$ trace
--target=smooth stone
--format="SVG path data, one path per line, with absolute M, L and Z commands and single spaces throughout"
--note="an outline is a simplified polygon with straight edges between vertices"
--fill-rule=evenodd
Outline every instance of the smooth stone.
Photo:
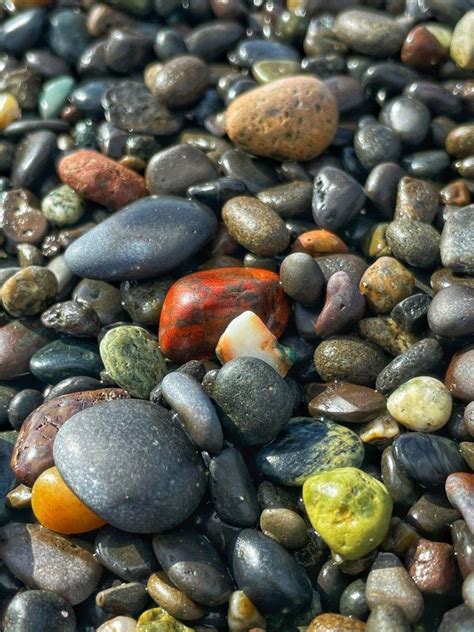
M 474 275 L 474 220 L 473 205 L 462 208 L 452 208 L 446 213 L 445 222 L 441 236 L 440 250 L 443 266 L 461 274 Z
M 154 601 L 171 615 L 185 621 L 200 619 L 204 614 L 204 610 L 195 603 L 173 584 L 164 572 L 160 572 L 154 573 L 148 578 L 147 587 L 148 592 Z
M 380 57 L 387 57 L 396 54 L 400 51 L 405 35 L 404 29 L 398 22 L 383 12 L 360 9 L 349 9 L 338 14 L 335 25 L 335 33 L 338 39 L 345 43 L 355 51 L 364 55 Z
M 462 604 L 444 613 L 441 623 L 438 629 L 438 632 L 470 632 L 470 628 L 472 628 L 472 610 L 467 604 Z
M 117 384 L 128 391 L 133 396 L 143 399 L 148 399 L 152 388 L 163 379 L 166 372 L 166 364 L 157 342 L 145 329 L 131 325 L 123 325 L 109 330 L 103 338 L 100 344 L 100 355 L 106 371 Z
M 445 484 L 446 494 L 449 501 L 461 514 L 472 534 L 474 534 L 474 510 L 472 501 L 474 490 L 474 475 L 469 473 L 458 473 L 449 474 Z
M 360 467 L 364 457 L 364 447 L 357 434 L 342 425 L 325 421 L 324 423 L 311 418 L 297 417 L 291 420 L 272 443 L 260 449 L 257 455 L 257 466 L 265 477 L 279 484 L 290 486 L 301 486 L 308 478 L 317 473 L 342 467 Z
M 392 510 L 392 501 L 386 488 L 381 482 L 355 467 L 335 468 L 315 475 L 305 481 L 303 488 L 303 499 L 305 508 L 311 523 L 331 549 L 334 554 L 348 560 L 356 560 L 364 556 L 378 546 L 386 536 L 389 526 Z M 342 522 L 341 515 L 345 518 Z
M 442 487 L 450 473 L 466 471 L 467 466 L 458 449 L 458 444 L 447 438 L 420 432 L 403 434 L 393 442 L 394 457 L 405 474 L 411 479 L 423 487 L 430 488 Z
M 354 137 L 354 147 L 356 155 L 362 166 L 368 170 L 386 162 L 397 162 L 401 152 L 401 142 L 399 136 L 389 127 L 376 123 L 371 123 L 358 129 Z
M 8 420 L 8 410 L 12 399 L 17 395 L 18 389 L 13 387 L 7 386 L 0 386 L 0 423 L 3 427 Z
M 52 342 L 44 346 L 33 354 L 30 360 L 30 370 L 37 378 L 46 383 L 56 383 L 65 378 L 80 375 L 92 377 L 98 377 L 103 367 L 98 348 L 96 344 L 88 341 L 71 338 L 64 338 Z
M 300 65 L 295 61 L 287 59 L 275 60 L 277 59 L 264 59 L 254 63 L 252 66 L 252 74 L 259 84 L 265 84 L 290 76 L 299 74 L 300 70 Z
M 224 204 L 230 199 L 239 195 L 246 195 L 247 189 L 243 182 L 234 178 L 224 176 L 220 178 L 194 185 L 188 188 L 186 195 L 189 198 L 197 201 L 207 206 L 218 213 Z
M 161 382 L 161 390 L 162 396 L 169 406 L 177 412 L 189 435 L 200 449 L 213 453 L 219 453 L 223 444 L 223 436 L 221 424 L 216 412 L 208 396 L 197 379 L 184 373 L 172 372 L 166 375 Z
M 51 79 L 43 85 L 42 91 L 40 95 L 38 107 L 41 117 L 44 119 L 54 118 L 58 116 L 75 84 L 74 78 L 70 76 L 61 76 L 56 78 Z
M 171 28 L 160 28 L 156 34 L 154 45 L 154 49 L 157 56 L 160 61 L 167 61 L 172 58 L 187 54 L 187 48 L 181 33 L 179 33 L 177 29 Z
M 81 198 L 72 188 L 67 185 L 62 185 L 49 192 L 42 200 L 41 208 L 42 212 L 48 221 L 59 226 L 74 224 L 79 221 L 84 212 L 84 204 Z
M 8 406 L 8 420 L 10 424 L 14 429 L 18 430 L 31 412 L 43 404 L 44 400 L 43 394 L 34 389 L 23 389 L 14 395 L 11 399 Z
M 36 197 L 26 189 L 18 189 L 7 192 L 4 196 L 3 201 L 3 208 L 2 227 L 4 235 L 13 244 L 28 243 L 39 244 L 45 236 L 48 230 L 48 224 L 44 216 L 39 209 L 39 203 Z
M 161 608 L 151 608 L 153 609 L 146 610 L 141 614 L 135 627 L 133 632 L 192 632 L 192 629 L 182 623 L 181 623 L 167 612 Z
M 51 131 L 45 130 L 43 131 L 35 131 L 25 136 L 17 148 L 11 174 L 12 187 L 17 188 L 23 188 L 35 190 L 42 181 L 42 179 L 50 167 L 56 152 L 56 135 Z
M 45 17 L 45 11 L 41 8 L 32 8 L 14 15 L 5 21 L 0 28 L 0 42 L 3 50 L 14 55 L 20 55 L 30 48 L 36 43 L 40 36 L 44 27 Z
M 192 600 L 208 606 L 217 606 L 227 602 L 232 591 L 232 583 L 222 559 L 204 536 L 190 531 L 179 531 L 171 534 L 158 534 L 153 537 L 153 549 L 161 566 L 171 581 Z
M 246 628 L 249 629 L 257 626 L 258 629 L 266 625 L 266 621 L 260 614 L 254 605 L 243 591 L 237 590 L 232 593 L 229 600 L 229 605 L 227 617 L 230 632 L 244 632 Z
M 331 632 L 336 630 L 339 632 L 363 632 L 365 629 L 365 623 L 358 619 L 338 614 L 329 613 L 319 614 L 319 615 L 311 621 L 307 629 L 307 632 Z
M 204 362 L 200 360 L 192 360 L 181 365 L 172 372 L 183 373 L 195 379 L 204 386 L 204 378 L 207 372 L 206 366 Z M 157 404 L 162 405 L 165 403 L 161 390 L 161 383 L 154 388 L 150 394 L 150 401 Z
M 365 444 L 383 447 L 394 440 L 398 436 L 400 435 L 400 427 L 396 420 L 390 415 L 386 413 L 382 413 L 372 420 L 363 424 L 357 429 L 357 433 L 363 442 Z
M 202 271 L 183 277 L 174 284 L 168 293 L 164 303 L 160 319 L 159 332 L 160 347 L 165 356 L 174 361 L 181 363 L 193 359 L 208 359 L 214 357 L 215 349 L 220 337 L 233 319 L 249 309 L 256 314 L 277 338 L 284 332 L 289 316 L 289 304 L 279 282 L 279 276 L 266 270 L 233 267 L 216 270 Z M 199 313 L 199 324 L 196 323 L 196 313 Z
M 392 632 L 410 632 L 411 628 L 410 624 L 406 618 L 403 611 L 397 606 L 389 603 L 380 603 L 371 608 L 370 614 L 366 623 L 365 632 L 378 632 L 381 630 L 389 630 Z
M 432 268 L 439 259 L 439 252 L 440 236 L 437 230 L 429 224 L 409 219 L 398 219 L 389 224 L 386 231 L 386 238 L 393 255 L 398 259 L 412 266 L 424 268 Z
M 96 595 L 96 603 L 98 607 L 109 613 L 116 614 L 128 614 L 141 613 L 148 603 L 148 596 L 146 588 L 143 584 L 135 582 L 135 583 L 120 584 L 100 591 Z
M 33 320 L 23 319 L 21 320 L 13 320 L 0 327 L 0 379 L 5 380 L 9 380 L 25 374 L 29 372 L 29 367 L 30 359 L 36 351 L 47 344 L 51 338 L 50 332 L 43 327 L 39 322 Z
M 29 266 L 17 272 L 6 281 L 1 288 L 1 298 L 4 309 L 12 316 L 32 316 L 41 313 L 53 300 L 58 290 L 58 283 L 54 274 L 46 268 L 38 266 Z
M 223 152 L 219 159 L 219 165 L 226 176 L 242 181 L 250 193 L 254 195 L 264 190 L 277 184 L 278 178 L 276 171 L 271 167 L 269 163 L 257 158 L 255 158 L 239 150 L 230 149 Z
M 76 616 L 70 604 L 58 594 L 43 590 L 28 590 L 19 593 L 13 597 L 4 613 L 2 622 L 4 632 L 76 632 Z
M 428 313 L 428 321 L 430 328 L 435 334 L 446 337 L 469 336 L 474 334 L 474 288 L 453 285 L 449 287 L 442 289 L 436 294 L 431 303 Z
M 389 604 L 400 608 L 410 623 L 414 623 L 420 619 L 424 609 L 423 597 L 413 580 L 398 558 L 393 553 L 379 553 L 367 577 L 366 592 L 367 603 L 371 609 L 379 605 Z
M 174 281 L 171 277 L 165 277 L 157 280 L 145 281 L 123 281 L 120 288 L 121 299 L 123 306 L 133 321 L 138 324 L 144 326 L 150 326 L 154 327 L 159 320 L 164 300 L 169 289 Z
M 357 579 L 346 588 L 341 596 L 339 608 L 341 615 L 348 616 L 358 619 L 365 619 L 369 611 L 366 599 L 365 592 L 366 586 L 365 581 L 361 579 Z
M 395 215 L 395 220 L 404 219 L 410 219 L 429 223 L 433 221 L 439 209 L 439 193 L 438 189 L 432 182 L 408 176 L 404 176 L 399 182 L 396 202 Z
M 269 206 L 282 217 L 290 217 L 302 215 L 306 215 L 311 209 L 311 205 L 313 188 L 310 182 L 303 180 L 294 180 L 290 182 L 279 184 L 259 192 L 257 196 L 260 201 Z
M 102 325 L 104 326 L 125 320 L 126 316 L 121 303 L 122 299 L 120 291 L 112 285 L 103 281 L 86 278 L 80 281 L 73 291 L 72 298 L 75 301 L 86 305 L 93 309 L 97 314 Z
M 48 35 L 48 41 L 49 45 L 56 54 L 63 59 L 72 63 L 76 62 L 87 45 L 89 39 L 89 35 L 86 28 L 84 15 L 71 9 L 61 9 L 52 14 L 49 20 L 50 24 Z
M 414 503 L 407 514 L 407 520 L 409 524 L 414 526 L 417 531 L 425 537 L 432 539 L 443 539 L 449 532 L 450 525 L 461 518 L 461 514 L 451 506 L 444 493 L 425 493 Z
M 448 154 L 443 150 L 425 150 L 416 152 L 412 154 L 406 154 L 401 161 L 403 166 L 410 175 L 421 178 L 435 178 L 443 171 L 448 168 L 450 163 Z
M 103 96 L 110 88 L 114 86 L 114 82 L 109 79 L 95 78 L 80 82 L 71 92 L 69 96 L 69 101 L 79 112 L 85 116 L 95 116 L 102 115 L 103 110 L 101 104 Z
M 117 28 L 110 31 L 104 45 L 103 54 L 105 65 L 114 72 L 121 73 L 131 73 L 141 70 L 149 59 L 151 55 L 152 43 L 152 37 L 147 37 L 144 33 L 134 32 L 133 30 L 124 28 Z
M 403 330 L 410 332 L 417 332 L 426 328 L 428 311 L 431 303 L 431 297 L 423 293 L 417 293 L 400 301 L 392 310 L 390 316 Z
M 360 292 L 365 296 L 372 311 L 377 314 L 382 314 L 390 312 L 400 301 L 412 294 L 415 286 L 415 280 L 412 274 L 395 258 L 383 256 L 376 260 L 364 273 L 360 281 Z
M 78 276 L 114 281 L 141 279 L 154 277 L 165 273 L 174 268 L 193 255 L 211 238 L 217 227 L 215 216 L 208 208 L 198 203 L 171 196 L 151 196 L 137 201 L 118 212 L 72 243 L 66 251 L 66 264 Z M 143 240 L 143 234 L 147 235 L 146 241 Z
M 259 61 L 264 60 L 286 60 L 299 62 L 299 58 L 298 54 L 294 48 L 281 42 L 277 42 L 260 39 L 244 40 L 240 43 L 235 52 L 232 61 L 242 67 L 249 68 Z
M 447 136 L 446 141 L 446 149 L 450 155 L 453 155 L 459 158 L 463 158 L 473 154 L 474 152 L 474 126 L 467 124 L 457 126 L 452 129 Z
M 470 10 L 465 13 L 461 19 L 457 22 L 453 32 L 450 47 L 450 53 L 451 57 L 460 68 L 467 71 L 474 70 L 474 46 L 472 42 L 472 36 L 474 21 L 474 10 Z
M 264 615 L 268 613 L 292 613 L 300 611 L 309 606 L 312 598 L 311 584 L 304 570 L 284 548 L 274 540 L 255 530 L 244 529 L 237 537 L 233 547 L 231 565 L 234 578 L 238 588 L 244 592 L 259 611 Z
M 249 196 L 238 196 L 226 202 L 222 209 L 222 218 L 232 238 L 249 251 L 261 256 L 273 256 L 282 252 L 288 247 L 290 240 L 290 235 L 282 219 L 270 207 L 258 200 Z
M 15 444 L 15 448 L 11 460 L 11 467 L 19 481 L 31 486 L 41 473 L 54 465 L 53 456 L 53 444 L 59 429 L 65 422 L 77 412 L 84 409 L 110 400 L 128 398 L 128 394 L 121 389 L 103 389 L 101 383 L 96 390 L 69 393 L 46 401 L 39 408 L 34 409 L 22 425 Z
M 18 433 L 14 431 L 0 432 L 0 521 L 1 526 L 12 519 L 11 513 L 8 508 L 7 494 L 14 488 L 17 482 L 15 475 L 11 468 L 10 463 Z
M 55 304 L 44 311 L 41 317 L 41 321 L 43 325 L 59 333 L 68 334 L 76 337 L 95 338 L 98 334 L 100 330 L 100 321 L 95 311 L 86 304 L 80 303 L 73 301 L 66 301 L 64 302 Z
M 364 191 L 359 183 L 347 173 L 334 167 L 329 166 L 320 170 L 315 177 L 312 204 L 313 219 L 318 227 L 336 231 L 346 224 L 361 211 L 364 205 L 366 197 Z
M 288 385 L 275 370 L 262 360 L 255 358 L 238 358 L 227 363 L 219 370 L 213 389 L 212 395 L 225 414 L 223 422 L 230 432 L 244 445 L 261 445 L 273 439 L 290 419 L 293 406 Z
M 366 195 L 380 213 L 384 219 L 389 220 L 393 219 L 393 211 L 397 197 L 399 183 L 405 175 L 404 171 L 399 165 L 394 162 L 382 162 L 374 167 L 370 172 L 365 183 L 365 191 Z
M 331 254 L 327 255 L 317 256 L 316 261 L 318 265 L 323 273 L 324 279 L 328 282 L 331 276 L 335 273 L 341 271 L 346 272 L 352 280 L 358 283 L 368 266 L 364 259 L 356 255 L 350 254 Z
M 419 375 L 423 375 L 432 371 L 437 367 L 442 360 L 443 356 L 443 350 L 439 343 L 433 338 L 427 338 L 419 341 L 412 345 L 408 350 L 394 358 L 378 375 L 376 381 L 376 387 L 378 391 L 386 394 L 400 387 L 409 380 Z
M 445 375 L 445 384 L 451 392 L 454 397 L 465 402 L 470 402 L 474 400 L 474 383 L 473 379 L 474 363 L 474 346 L 468 346 L 455 353 L 452 358 Z
M 333 274 L 327 282 L 325 303 L 317 318 L 314 327 L 315 332 L 319 335 L 326 338 L 334 334 L 340 333 L 351 328 L 363 315 L 365 311 L 365 299 L 359 291 L 358 283 L 353 280 L 346 272 L 341 271 Z
M 244 36 L 244 27 L 240 24 L 231 20 L 219 20 L 202 24 L 193 29 L 185 38 L 186 45 L 190 53 L 209 62 L 219 60 L 224 54 L 229 52 Z M 269 42 L 265 41 L 262 43 L 279 47 L 284 45 L 274 42 Z M 256 40 L 250 41 L 244 39 L 243 42 L 251 44 Z
M 419 79 L 406 84 L 404 90 L 405 95 L 416 99 L 424 103 L 434 115 L 457 116 L 461 111 L 462 107 L 459 97 L 446 90 L 440 83 L 430 80 Z
M 369 341 L 379 346 L 385 351 L 396 356 L 401 353 L 405 352 L 419 340 L 419 336 L 415 334 L 405 331 L 391 318 L 387 316 L 379 316 L 362 319 L 358 322 L 358 328 L 360 335 Z
M 290 509 L 284 508 L 266 508 L 260 516 L 260 528 L 265 535 L 272 538 L 289 550 L 301 549 L 308 541 L 308 536 L 307 534 L 308 526 L 303 518 L 296 512 Z
M 184 196 L 189 187 L 216 178 L 217 172 L 211 160 L 199 149 L 187 144 L 181 144 L 164 149 L 153 155 L 147 166 L 145 178 L 148 191 L 153 195 L 167 195 Z
M 320 269 L 314 258 L 305 253 L 292 253 L 283 260 L 280 267 L 280 278 L 283 289 L 292 299 L 306 305 L 311 305 L 315 303 L 320 296 L 324 282 L 324 278 Z
M 331 142 L 336 131 L 338 115 L 335 99 L 330 91 L 324 84 L 313 77 L 305 76 L 296 76 L 278 80 L 250 91 L 236 98 L 226 110 L 226 129 L 231 140 L 242 149 L 256 155 L 279 159 L 308 160 L 317 156 L 324 151 Z M 282 44 L 270 43 L 279 46 Z
M 468 205 L 471 201 L 471 194 L 464 179 L 459 179 L 450 182 L 446 186 L 442 188 L 439 194 L 440 196 L 441 202 L 449 206 L 452 205 L 462 207 Z
M 327 389 L 310 401 L 308 408 L 310 414 L 314 417 L 322 416 L 336 421 L 349 422 L 362 422 L 369 421 L 385 410 L 386 402 L 385 397 L 376 391 L 363 386 L 348 383 L 344 383 L 333 388 Z
M 452 398 L 450 393 L 443 383 L 433 377 L 425 376 L 413 378 L 399 386 L 390 396 L 387 401 L 387 410 L 398 422 L 409 429 L 424 432 L 435 432 L 441 429 L 447 422 L 451 416 L 452 404 Z
M 456 581 L 456 565 L 453 547 L 449 544 L 442 542 L 436 542 L 421 538 L 408 556 L 408 571 L 420 591 L 424 594 L 430 594 L 441 595 L 447 593 Z
M 399 136 L 403 143 L 417 147 L 422 143 L 428 133 L 431 120 L 430 112 L 426 105 L 415 99 L 404 96 L 399 96 L 386 103 L 382 109 L 380 115 L 380 121 L 385 125 L 389 127 Z
M 36 49 L 30 49 L 25 52 L 24 60 L 28 68 L 46 78 L 52 78 L 67 74 L 69 71 L 69 67 L 67 63 L 47 49 L 40 48 Z
M 94 545 L 96 557 L 103 566 L 126 582 L 145 582 L 153 571 L 157 569 L 159 565 L 153 552 L 151 540 L 148 536 L 121 531 L 111 526 L 106 526 L 97 532 Z
M 465 521 L 461 520 L 455 520 L 451 526 L 451 535 L 457 561 L 460 570 L 463 577 L 464 578 L 474 571 L 474 534 L 472 534 Z
M 102 568 L 91 553 L 77 540 L 70 540 L 39 525 L 11 522 L 0 529 L 1 539 L 0 554 L 6 565 L 13 574 L 30 588 L 50 591 L 57 594 L 73 605 L 81 603 L 90 596 L 97 586 L 102 574 Z
M 415 486 L 411 480 L 403 473 L 393 455 L 393 450 L 392 446 L 388 446 L 382 453 L 381 464 L 381 474 L 382 480 L 389 492 L 394 503 L 408 504 L 416 498 L 416 491 Z
M 207 86 L 209 79 L 210 71 L 208 66 L 199 57 L 191 56 L 178 56 L 166 62 L 162 68 L 158 73 L 151 87 L 153 94 L 166 104 L 169 108 L 183 108 L 188 107 L 197 101 L 203 93 Z
M 363 340 L 353 337 L 336 336 L 324 341 L 317 346 L 314 355 L 314 362 L 317 372 L 326 383 L 335 380 L 341 380 L 364 386 L 372 386 L 380 373 L 387 363 L 385 356 L 379 348 Z
M 163 408 L 149 402 L 131 400 L 118 402 L 109 402 L 99 407 L 82 411 L 61 428 L 54 443 L 54 459 L 62 477 L 68 486 L 92 511 L 117 528 L 140 533 L 154 532 L 169 529 L 186 519 L 198 505 L 205 490 L 204 468 L 198 453 L 181 428 Z

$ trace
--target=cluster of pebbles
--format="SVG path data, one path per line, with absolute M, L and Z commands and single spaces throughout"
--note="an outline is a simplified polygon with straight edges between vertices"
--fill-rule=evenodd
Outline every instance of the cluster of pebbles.
M 0 9 L 0 623 L 3 632 L 403 632 L 474 632 L 474 162 L 474 3 L 468 0 L 232 0 L 7 0 Z

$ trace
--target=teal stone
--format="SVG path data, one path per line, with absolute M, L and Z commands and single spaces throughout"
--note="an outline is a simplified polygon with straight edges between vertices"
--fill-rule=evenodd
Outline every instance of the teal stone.
M 312 418 L 298 417 L 292 419 L 272 443 L 260 449 L 257 455 L 257 464 L 259 469 L 265 477 L 277 483 L 290 486 L 300 486 L 312 475 L 321 472 L 343 467 L 360 467 L 364 458 L 364 446 L 357 434 L 351 430 L 339 424 L 327 421 L 316 421 Z
M 97 345 L 91 342 L 66 337 L 54 341 L 41 348 L 30 359 L 30 370 L 37 378 L 46 383 L 55 384 L 64 379 L 75 376 L 99 377 L 103 366 Z
M 75 84 L 74 79 L 70 76 L 64 75 L 52 79 L 46 82 L 43 86 L 39 99 L 38 107 L 40 114 L 43 119 L 47 119 L 56 118 L 65 104 L 68 96 L 72 90 Z
M 12 519 L 12 513 L 6 504 L 6 495 L 16 486 L 17 482 L 10 465 L 11 458 L 14 446 L 19 432 L 14 431 L 0 432 L 0 526 L 2 526 L 7 522 Z

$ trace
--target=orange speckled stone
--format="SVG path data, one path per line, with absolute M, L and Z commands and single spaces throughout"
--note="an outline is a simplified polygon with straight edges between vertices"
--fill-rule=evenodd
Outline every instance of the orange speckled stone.
M 40 475 L 33 486 L 31 500 L 33 512 L 40 523 L 44 526 L 56 532 L 64 534 L 76 534 L 94 530 L 107 523 L 90 510 L 65 484 L 56 467 L 52 467 Z
M 306 161 L 320 155 L 330 144 L 336 132 L 338 121 L 338 114 L 336 100 L 325 84 L 314 77 L 299 75 L 281 79 L 249 91 L 236 98 L 228 107 L 226 113 L 226 128 L 229 138 L 239 147 L 255 155 L 284 160 Z
M 159 340 L 162 352 L 171 360 L 177 362 L 185 362 L 192 359 L 208 359 L 213 357 L 216 344 L 229 323 L 237 316 L 248 310 L 257 314 L 276 337 L 281 336 L 289 319 L 290 307 L 288 300 L 280 285 L 278 274 L 262 269 L 232 268 L 223 268 L 198 272 L 181 278 L 170 288 L 163 305 L 159 329 Z
M 334 233 L 325 229 L 318 229 L 303 233 L 296 239 L 291 248 L 292 252 L 304 252 L 313 257 L 324 255 L 346 253 L 348 252 L 348 248 L 344 242 Z
M 363 632 L 365 629 L 365 623 L 357 619 L 351 617 L 330 613 L 323 613 L 312 620 L 306 632 Z
M 69 154 L 60 160 L 58 166 L 58 174 L 62 181 L 77 191 L 87 199 L 115 210 L 119 209 L 142 197 L 148 195 L 143 177 L 132 170 L 125 167 L 96 151 L 85 149 Z
M 388 313 L 403 299 L 409 296 L 413 293 L 415 287 L 414 278 L 411 272 L 404 267 L 398 260 L 392 257 L 383 256 L 378 259 L 366 270 L 362 276 L 359 287 L 359 292 L 365 296 L 372 311 L 377 314 L 383 314 Z

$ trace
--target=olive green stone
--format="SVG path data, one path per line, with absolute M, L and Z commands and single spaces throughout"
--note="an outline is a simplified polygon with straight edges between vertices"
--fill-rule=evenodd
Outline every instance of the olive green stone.
M 450 49 L 450 54 L 452 58 L 459 67 L 465 70 L 474 70 L 474 10 L 470 10 L 458 21 L 453 32 Z
M 374 549 L 382 542 L 388 532 L 392 510 L 392 500 L 385 486 L 379 481 L 357 468 L 347 467 L 332 470 L 315 475 L 306 481 L 303 487 L 303 499 L 307 513 L 312 525 L 335 554 L 344 559 L 353 560 L 361 558 Z
M 364 386 L 373 386 L 378 375 L 386 365 L 387 361 L 382 351 L 371 343 L 352 336 L 339 336 L 323 341 L 316 349 L 314 355 L 314 364 L 323 381 L 341 380 Z
M 469 441 L 459 443 L 459 445 L 461 454 L 471 469 L 474 470 L 474 443 Z
M 452 395 L 442 382 L 430 376 L 420 376 L 409 380 L 397 388 L 390 396 L 387 402 L 387 408 L 389 412 L 398 422 L 411 430 L 415 430 L 423 432 L 435 432 L 441 429 L 447 422 L 451 416 L 452 404 Z
M 128 391 L 133 396 L 144 399 L 148 399 L 150 392 L 162 379 L 166 372 L 166 364 L 157 342 L 148 332 L 140 327 L 127 325 L 117 327 L 107 332 L 100 344 L 100 354 L 106 370 L 112 379 L 120 386 Z
M 73 77 L 65 75 L 53 78 L 44 84 L 39 97 L 38 107 L 40 114 L 43 119 L 47 119 L 56 118 L 65 104 L 68 96 L 72 90 L 75 84 Z
M 13 316 L 32 316 L 41 313 L 54 299 L 58 290 L 58 282 L 55 275 L 48 269 L 38 266 L 30 266 L 22 269 L 12 276 L 3 284 L 1 292 L 1 299 L 5 310 Z
M 46 195 L 42 202 L 42 211 L 45 217 L 52 223 L 60 226 L 74 224 L 81 218 L 84 212 L 84 204 L 81 198 L 72 188 L 67 185 L 61 185 Z
M 364 235 L 361 243 L 362 249 L 365 255 L 371 258 L 377 258 L 383 256 L 390 256 L 391 252 L 390 247 L 386 240 L 386 230 L 390 223 L 386 222 L 377 224 Z
M 252 66 L 252 73 L 254 77 L 259 84 L 266 84 L 279 79 L 290 76 L 300 74 L 300 67 L 297 62 L 289 60 L 264 60 L 256 63 Z
M 140 616 L 137 623 L 136 632 L 192 632 L 192 629 L 177 620 L 161 608 L 153 608 L 143 612 Z

